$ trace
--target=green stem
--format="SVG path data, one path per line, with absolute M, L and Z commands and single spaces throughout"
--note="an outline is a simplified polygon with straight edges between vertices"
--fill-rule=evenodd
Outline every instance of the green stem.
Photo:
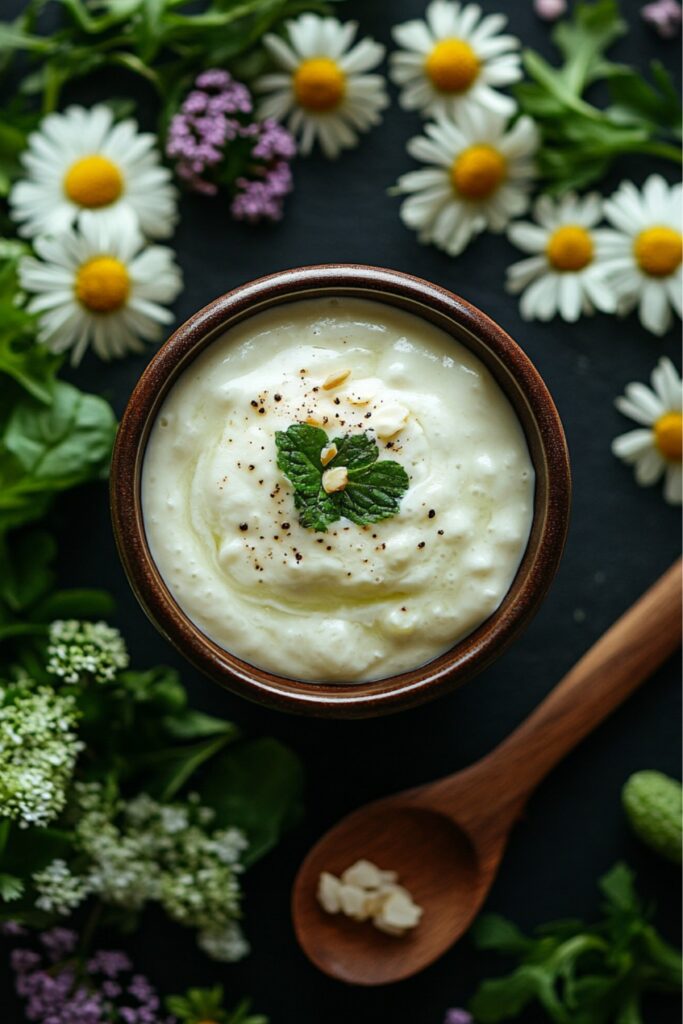
M 6 847 L 9 837 L 11 825 L 10 820 L 6 818 L 0 821 L 0 860 Z

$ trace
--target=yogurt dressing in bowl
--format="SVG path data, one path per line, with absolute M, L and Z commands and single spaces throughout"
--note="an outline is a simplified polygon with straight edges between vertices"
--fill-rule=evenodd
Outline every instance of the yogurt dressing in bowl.
M 219 337 L 182 373 L 161 406 L 147 443 L 142 472 L 142 510 L 150 552 L 171 594 L 188 617 L 213 641 L 241 659 L 283 676 L 307 681 L 349 683 L 382 678 L 420 666 L 454 645 L 496 611 L 510 587 L 525 550 L 533 518 L 534 472 L 523 430 L 507 398 L 479 358 L 445 332 L 418 317 L 380 302 L 338 297 L 299 300 L 252 316 Z M 275 435 L 296 423 L 313 424 L 333 438 L 362 433 L 377 441 L 380 459 L 396 460 L 408 473 L 409 485 L 394 516 L 362 527 L 342 518 L 320 533 L 299 524 L 291 485 L 277 464 Z

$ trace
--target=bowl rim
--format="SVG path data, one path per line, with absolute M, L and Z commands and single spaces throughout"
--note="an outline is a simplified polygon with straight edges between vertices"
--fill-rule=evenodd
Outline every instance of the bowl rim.
M 213 300 L 181 324 L 153 356 L 132 391 L 118 429 L 112 457 L 110 480 L 111 517 L 117 548 L 130 585 L 147 616 L 166 639 L 196 667 L 238 695 L 274 709 L 323 717 L 346 718 L 370 717 L 409 708 L 455 688 L 486 667 L 515 639 L 537 611 L 557 571 L 567 535 L 571 497 L 571 478 L 569 456 L 561 420 L 546 385 L 527 355 L 497 323 L 465 300 L 442 287 L 403 272 L 359 264 L 321 264 L 280 271 L 246 283 Z M 151 555 L 145 533 L 140 496 L 141 469 L 149 433 L 165 395 L 193 359 L 220 334 L 237 323 L 277 304 L 341 293 L 398 306 L 441 326 L 470 349 L 493 373 L 518 415 L 534 462 L 536 482 L 531 534 L 518 571 L 498 610 L 442 655 L 412 670 L 368 683 L 331 684 L 302 682 L 255 667 L 220 647 L 197 628 L 172 597 Z

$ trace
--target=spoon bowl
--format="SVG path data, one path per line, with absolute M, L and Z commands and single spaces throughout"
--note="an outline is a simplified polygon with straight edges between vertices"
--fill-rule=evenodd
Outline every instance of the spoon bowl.
M 293 896 L 293 914 L 298 940 L 309 958 L 324 972 L 345 982 L 360 984 L 382 984 L 397 981 L 427 966 L 466 929 L 476 913 L 480 902 L 481 874 L 475 850 L 467 835 L 453 820 L 435 810 L 412 803 L 387 800 L 368 805 L 344 818 L 311 849 L 296 879 Z M 365 922 L 357 922 L 339 915 L 322 914 L 316 898 L 316 882 L 323 870 L 339 875 L 357 859 L 361 850 L 363 857 L 381 866 L 389 866 L 398 873 L 399 880 L 410 879 L 410 892 L 430 923 L 426 928 L 418 927 L 403 937 L 388 935 Z M 372 976 L 367 975 L 368 964 L 372 964 Z
M 679 561 L 639 599 L 584 656 L 526 720 L 505 741 L 481 761 L 441 780 L 368 804 L 344 818 L 318 841 L 303 861 L 294 884 L 292 906 L 294 928 L 304 952 L 320 970 L 344 982 L 370 986 L 402 980 L 423 969 L 445 952 L 470 926 L 494 881 L 511 829 L 533 789 L 568 752 L 663 663 L 679 647 L 681 635 L 681 565 Z M 374 862 L 380 869 L 396 871 L 400 882 L 424 911 L 417 928 L 399 937 L 382 934 L 369 922 L 359 922 L 325 912 L 317 902 L 318 879 L 324 870 L 339 876 L 360 858 Z

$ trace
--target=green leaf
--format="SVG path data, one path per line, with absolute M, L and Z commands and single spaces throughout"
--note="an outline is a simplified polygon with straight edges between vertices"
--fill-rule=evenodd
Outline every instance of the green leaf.
M 599 888 L 606 897 L 609 906 L 613 909 L 638 915 L 641 911 L 641 905 L 635 889 L 635 876 L 632 870 L 621 862 L 616 865 L 599 880 Z
M 28 401 L 17 404 L 7 424 L 3 441 L 7 450 L 13 454 L 25 472 L 38 482 L 43 482 L 53 489 L 66 489 L 90 477 L 94 467 L 101 468 L 109 456 L 116 426 L 114 415 L 109 404 L 97 396 L 83 393 L 73 386 L 63 381 L 56 381 L 52 393 L 52 404 L 46 409 Z
M 533 944 L 533 940 L 529 939 L 511 922 L 499 915 L 493 914 L 486 914 L 478 918 L 473 927 L 471 934 L 477 948 L 487 950 L 495 950 L 502 953 L 525 953 Z
M 525 1008 L 531 1004 L 547 981 L 547 976 L 541 967 L 524 966 L 506 977 L 484 981 L 470 1002 L 469 1009 L 479 1024 L 495 1024 L 518 1016 Z M 559 1020 L 556 1016 L 551 1020 Z
M 24 883 L 21 878 L 13 875 L 5 874 L 0 874 L 0 900 L 7 902 L 11 902 L 15 901 L 21 897 L 24 891 Z
M 345 489 L 334 495 L 335 502 L 342 515 L 359 525 L 364 525 L 380 521 L 396 514 L 400 508 L 400 501 L 409 485 L 409 479 L 405 470 L 398 463 L 388 460 L 383 460 L 370 466 L 349 470 L 349 478 Z
M 176 670 L 165 666 L 159 666 L 148 670 L 128 670 L 118 674 L 118 684 L 123 690 L 128 701 L 138 703 L 149 703 L 165 715 L 178 715 L 186 709 L 187 697 L 185 689 Z
M 57 550 L 54 538 L 46 532 L 40 529 L 13 536 L 11 543 L 0 537 L 0 596 L 13 612 L 21 612 L 32 606 L 52 588 L 55 576 L 52 566 Z
M 64 590 L 57 590 L 50 594 L 31 609 L 30 620 L 34 622 L 49 623 L 57 619 L 76 619 L 97 620 L 110 618 L 116 611 L 116 603 L 113 597 L 108 592 L 98 589 L 75 588 Z
M 243 859 L 247 866 L 259 859 L 275 845 L 283 831 L 297 820 L 301 812 L 302 770 L 300 762 L 290 750 L 274 739 L 264 738 L 256 740 L 240 742 L 222 753 L 212 764 L 198 790 L 203 803 L 213 808 L 216 813 L 216 824 L 220 827 L 238 827 L 244 830 L 250 843 Z
M 322 532 L 342 516 L 360 525 L 376 522 L 396 514 L 399 510 L 401 498 L 409 486 L 409 479 L 403 467 L 391 460 L 377 461 L 379 453 L 376 442 L 367 434 L 338 437 L 331 442 L 324 430 L 304 424 L 294 424 L 284 432 L 278 431 L 275 438 L 278 454 L 277 465 L 287 476 L 294 489 L 294 501 L 301 525 Z M 348 481 L 344 490 L 328 495 L 323 488 L 323 470 L 343 467 L 348 470 Z M 322 466 L 321 452 L 330 442 L 336 446 L 338 452 L 326 468 Z
M 232 722 L 214 717 L 197 710 L 188 708 L 176 714 L 164 717 L 163 724 L 167 732 L 172 738 L 186 740 L 195 739 L 218 735 L 225 735 L 235 740 L 239 735 L 239 730 Z
M 320 453 L 328 442 L 328 437 L 323 430 L 303 424 L 291 425 L 286 432 L 277 431 L 275 436 L 277 451 L 277 465 L 288 478 L 294 489 L 294 498 L 295 506 L 300 513 L 299 520 L 302 526 L 324 533 L 328 526 L 339 518 L 339 514 L 330 495 L 326 494 L 322 486 L 322 467 L 320 461 Z
M 652 65 L 653 84 L 648 84 L 640 70 L 608 60 L 608 48 L 626 31 L 616 0 L 598 0 L 594 3 L 582 2 L 573 6 L 571 18 L 558 23 L 552 37 L 560 52 L 561 62 L 556 66 L 534 51 L 528 50 L 523 53 L 523 64 L 532 81 L 523 82 L 514 87 L 521 111 L 535 120 L 541 136 L 541 145 L 536 158 L 546 189 L 559 196 L 571 189 L 583 189 L 609 172 L 614 162 L 629 153 L 641 154 L 681 164 L 680 101 L 671 81 L 659 64 Z M 613 103 L 606 110 L 587 101 L 586 89 L 598 83 L 606 84 Z
M 136 758 L 135 768 L 144 770 L 149 773 L 145 788 L 153 796 L 162 801 L 171 801 L 189 781 L 198 769 L 220 752 L 231 739 L 230 733 L 226 733 L 217 737 L 211 737 L 191 745 L 151 751 Z

